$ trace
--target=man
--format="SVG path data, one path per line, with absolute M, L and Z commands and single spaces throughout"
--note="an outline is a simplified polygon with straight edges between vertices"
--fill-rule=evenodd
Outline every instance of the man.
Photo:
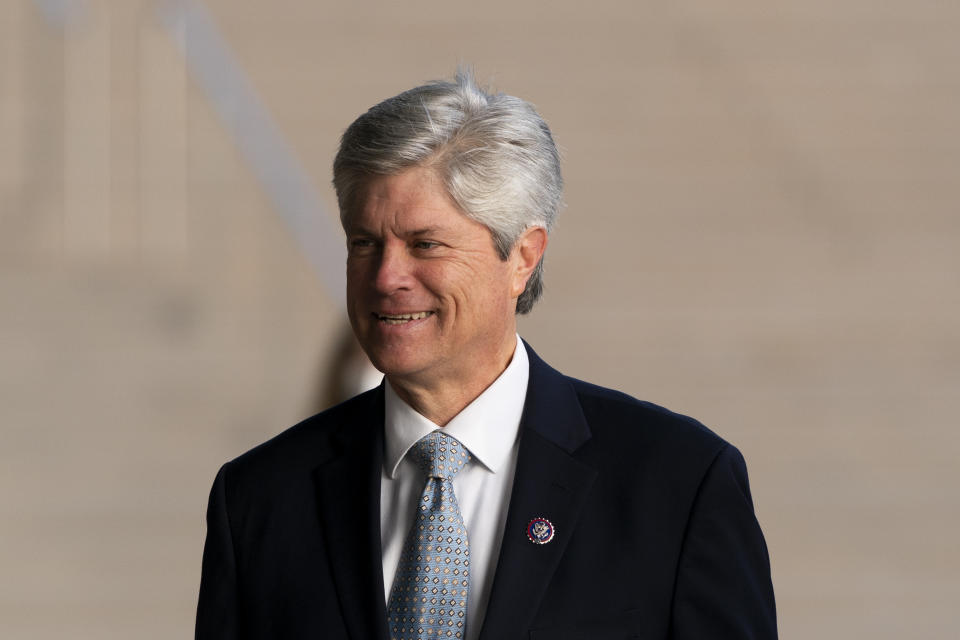
M 464 73 L 454 80 L 418 87 L 374 106 L 347 128 L 334 164 L 334 181 L 348 245 L 347 294 L 349 319 L 362 347 L 386 379 L 379 387 L 305 421 L 222 467 L 211 491 L 197 622 L 197 638 L 460 638 L 492 640 L 578 638 L 766 639 L 777 637 L 767 549 L 753 511 L 744 462 L 738 451 L 695 421 L 613 391 L 565 377 L 548 366 L 516 334 L 516 314 L 529 312 L 542 290 L 542 259 L 561 200 L 560 162 L 548 127 L 528 103 L 511 96 L 486 94 Z

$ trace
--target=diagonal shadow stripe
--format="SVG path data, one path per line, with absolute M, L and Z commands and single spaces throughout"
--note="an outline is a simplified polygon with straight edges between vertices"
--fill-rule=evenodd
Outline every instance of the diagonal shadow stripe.
M 170 0 L 157 4 L 157 11 L 162 22 L 183 53 L 191 73 L 211 102 L 227 130 L 277 211 L 292 233 L 332 299 L 344 307 L 345 277 L 345 251 L 339 226 L 324 209 L 313 185 L 267 109 L 261 101 L 225 39 L 221 35 L 212 17 L 202 4 L 194 0 Z

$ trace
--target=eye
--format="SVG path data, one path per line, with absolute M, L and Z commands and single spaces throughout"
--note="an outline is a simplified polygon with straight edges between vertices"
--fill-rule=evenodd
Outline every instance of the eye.
M 413 248 L 420 250 L 427 250 L 432 249 L 440 245 L 439 243 L 431 241 L 423 240 L 419 240 L 413 243 Z
M 363 237 L 349 238 L 348 245 L 348 251 L 364 251 L 375 247 L 374 241 L 368 238 Z

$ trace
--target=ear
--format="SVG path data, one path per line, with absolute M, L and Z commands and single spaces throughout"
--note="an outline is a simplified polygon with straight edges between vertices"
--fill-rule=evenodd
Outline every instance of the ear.
M 511 284 L 511 294 L 514 298 L 519 297 L 524 290 L 530 276 L 544 254 L 548 241 L 547 231 L 542 227 L 530 227 L 523 232 L 516 242 L 512 251 L 513 257 L 513 278 Z

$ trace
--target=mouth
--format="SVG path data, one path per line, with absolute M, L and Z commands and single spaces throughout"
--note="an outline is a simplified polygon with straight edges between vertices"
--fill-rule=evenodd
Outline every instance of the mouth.
M 422 311 L 418 312 L 401 314 L 387 314 L 375 313 L 373 314 L 377 319 L 379 321 L 389 325 L 399 325 L 426 318 L 433 315 L 434 311 Z

